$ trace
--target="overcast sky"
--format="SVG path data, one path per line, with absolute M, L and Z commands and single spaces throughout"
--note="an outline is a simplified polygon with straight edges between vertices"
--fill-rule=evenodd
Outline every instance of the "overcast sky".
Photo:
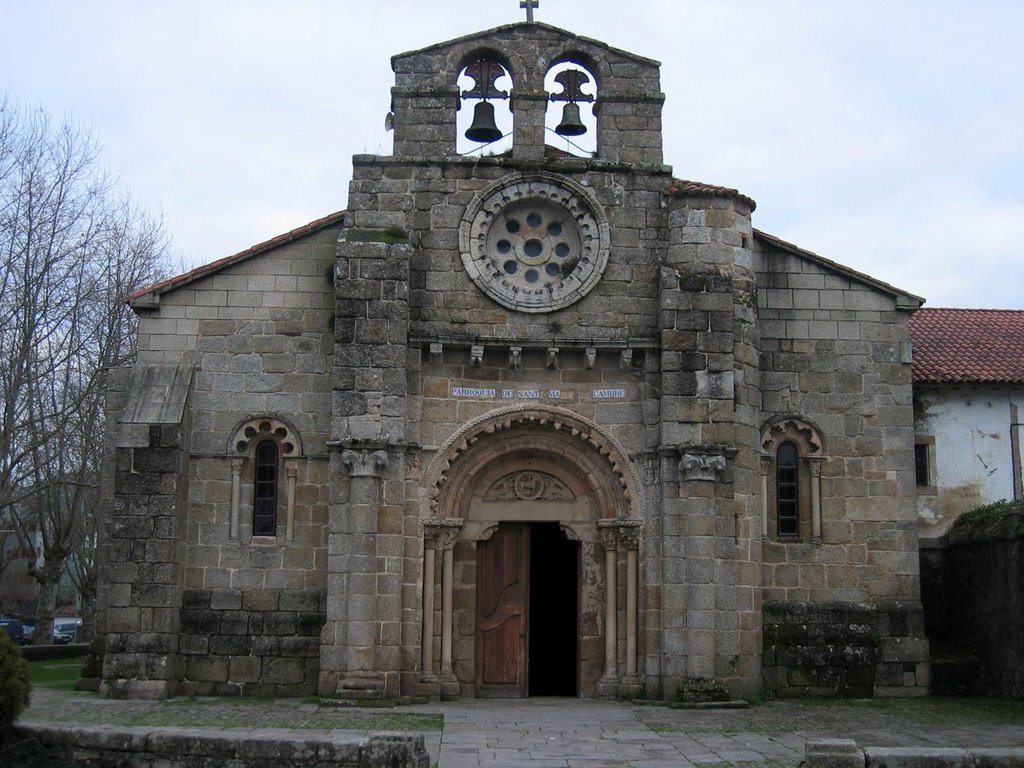
M 537 20 L 661 61 L 666 159 L 677 177 L 733 187 L 756 199 L 755 227 L 926 298 L 929 306 L 1024 308 L 1024 1 L 1011 0 L 540 0 Z M 104 160 L 142 207 L 162 215 L 184 265 L 209 262 L 345 207 L 352 154 L 391 152 L 391 137 L 384 129 L 392 77 L 390 55 L 526 18 L 517 0 L 216 0 L 161 2 L 154 0 L 0 0 L 0 88 L 16 101 L 80 120 L 103 146 Z

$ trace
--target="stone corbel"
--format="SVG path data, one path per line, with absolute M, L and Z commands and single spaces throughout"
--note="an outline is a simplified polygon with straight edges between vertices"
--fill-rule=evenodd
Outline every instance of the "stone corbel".
M 546 364 L 547 368 L 557 369 L 559 362 L 559 347 L 547 347 Z
M 440 342 L 431 342 L 429 345 L 429 352 L 432 363 L 438 364 L 442 362 L 443 356 L 444 344 Z
M 484 345 L 471 345 L 470 352 L 470 365 L 479 367 L 483 365 L 484 349 Z
M 585 360 L 585 368 L 589 370 L 593 368 L 596 363 L 597 351 L 596 347 L 587 347 L 584 354 Z
M 620 351 L 620 369 L 627 370 L 632 367 L 633 353 L 633 349 L 627 348 Z
M 509 348 L 509 368 L 514 371 L 518 371 L 521 365 L 522 348 L 518 346 L 513 346 Z
M 381 477 L 383 471 L 388 465 L 388 454 L 383 450 L 372 450 L 364 449 L 360 450 L 346 449 L 341 454 L 341 461 L 349 470 L 351 477 Z

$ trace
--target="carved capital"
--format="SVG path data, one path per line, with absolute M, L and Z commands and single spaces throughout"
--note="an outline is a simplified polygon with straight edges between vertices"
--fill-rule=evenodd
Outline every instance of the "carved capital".
M 680 459 L 679 470 L 681 481 L 695 481 L 699 480 L 710 481 L 717 481 L 721 480 L 727 468 L 727 461 L 724 455 L 684 453 Z
M 350 477 L 381 477 L 382 472 L 388 465 L 388 454 L 382 450 L 359 450 L 347 449 L 342 452 L 341 461 L 349 469 Z
M 728 481 L 732 478 L 729 472 L 729 460 L 736 456 L 738 449 L 731 446 L 720 444 L 697 444 L 693 445 L 679 445 L 675 449 L 680 457 L 678 465 L 679 482 L 696 481 Z
M 824 462 L 824 458 L 814 457 L 808 457 L 808 469 L 810 476 L 816 478 L 820 477 L 822 465 Z
M 628 550 L 635 550 L 639 548 L 639 544 L 642 531 L 642 520 L 634 518 L 626 518 L 617 520 L 619 540 L 621 547 Z
M 618 520 L 614 518 L 599 519 L 597 525 L 605 550 L 609 551 L 613 551 L 617 549 L 619 540 L 618 529 Z
M 430 518 L 423 521 L 424 538 L 428 545 L 432 545 L 438 550 L 445 550 L 452 549 L 463 526 L 464 522 L 463 518 Z

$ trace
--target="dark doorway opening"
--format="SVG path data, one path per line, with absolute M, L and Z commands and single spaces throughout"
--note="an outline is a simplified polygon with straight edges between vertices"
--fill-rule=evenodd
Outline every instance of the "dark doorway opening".
M 578 587 L 579 543 L 569 540 L 557 523 L 536 523 L 530 526 L 530 595 L 529 604 L 528 693 L 532 696 L 576 696 L 578 692 Z

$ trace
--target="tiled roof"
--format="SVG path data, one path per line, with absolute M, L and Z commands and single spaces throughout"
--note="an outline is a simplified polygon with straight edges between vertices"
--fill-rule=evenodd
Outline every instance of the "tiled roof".
M 909 318 L 909 331 L 913 346 L 912 374 L 914 383 L 1024 383 L 1024 310 L 954 309 L 936 308 L 919 310 Z
M 675 197 L 695 196 L 700 197 L 730 197 L 744 203 L 754 212 L 757 203 L 753 199 L 733 188 L 680 179 L 674 179 L 671 186 L 666 191 L 668 195 Z
M 242 251 L 198 267 L 186 273 L 165 280 L 137 292 L 127 297 L 126 302 L 134 306 L 156 306 L 159 295 L 192 282 L 203 277 L 216 273 L 222 269 L 300 238 L 314 233 L 329 226 L 342 222 L 347 211 L 342 210 L 315 220 L 305 225 L 252 246 Z

